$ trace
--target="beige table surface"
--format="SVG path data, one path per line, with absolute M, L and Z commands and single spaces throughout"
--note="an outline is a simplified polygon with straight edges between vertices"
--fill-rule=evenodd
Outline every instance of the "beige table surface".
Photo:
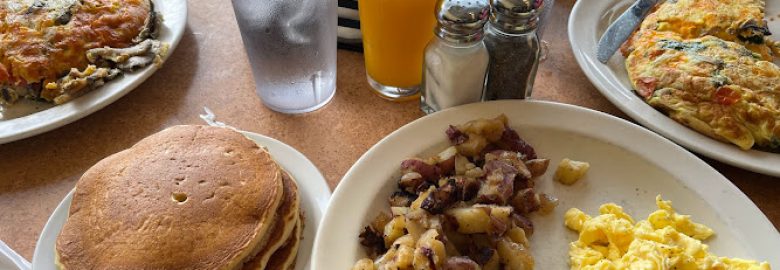
M 338 55 L 338 90 L 332 102 L 319 111 L 302 115 L 290 116 L 273 112 L 263 106 L 254 91 L 253 80 L 234 17 L 230 1 L 190 0 L 188 24 L 180 44 L 162 69 L 129 94 L 98 112 L 66 126 L 38 136 L 0 146 L 0 238 L 26 258 L 31 259 L 36 241 L 48 217 L 60 201 L 72 188 L 82 173 L 100 159 L 130 146 L 142 138 L 171 125 L 203 123 L 198 116 L 204 106 L 211 108 L 220 120 L 238 128 L 274 137 L 296 148 L 311 159 L 324 175 L 332 189 L 336 187 L 341 177 L 366 150 L 386 135 L 403 125 L 422 116 L 416 102 L 398 103 L 387 102 L 373 95 L 365 79 L 362 54 L 339 50 Z M 624 114 L 604 98 L 585 77 L 576 63 L 566 35 L 568 15 L 573 5 L 573 0 L 560 0 L 556 5 L 544 37 L 552 43 L 548 60 L 540 66 L 533 98 L 575 104 L 627 118 Z M 780 226 L 780 179 L 749 172 L 711 160 L 705 160 L 732 181 L 755 202 L 776 226 Z

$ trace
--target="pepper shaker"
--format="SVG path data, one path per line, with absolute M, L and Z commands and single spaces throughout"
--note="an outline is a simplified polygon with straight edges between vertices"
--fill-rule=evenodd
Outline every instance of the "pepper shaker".
M 488 51 L 483 42 L 484 26 L 488 19 L 489 7 L 487 0 L 438 0 L 435 13 L 438 23 L 434 33 L 436 37 L 428 43 L 424 53 L 423 80 L 421 91 L 421 110 L 426 113 L 430 113 L 443 109 L 459 105 L 481 101 L 489 62 L 489 56 Z
M 490 52 L 490 65 L 487 80 L 487 85 L 483 100 L 511 99 L 524 99 L 531 95 L 533 85 L 540 57 L 540 42 L 536 32 L 539 17 L 538 2 L 534 0 L 490 0 L 490 19 L 486 26 L 484 42 Z

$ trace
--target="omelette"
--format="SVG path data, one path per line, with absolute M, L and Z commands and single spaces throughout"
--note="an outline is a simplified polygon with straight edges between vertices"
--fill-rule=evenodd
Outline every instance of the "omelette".
M 776 45 L 765 36 L 770 34 L 763 19 L 765 2 L 758 0 L 669 0 L 658 6 L 643 22 L 640 28 L 623 47 L 626 68 L 633 88 L 648 104 L 665 113 L 671 118 L 703 134 L 718 140 L 734 144 L 745 150 L 756 148 L 775 152 L 780 150 L 780 69 L 772 61 Z
M 639 38 L 635 50 L 626 58 L 626 65 L 630 79 L 638 94 L 644 98 L 648 104 L 668 114 L 671 118 L 704 134 L 722 141 L 733 143 L 743 149 L 749 149 L 756 145 L 762 148 L 776 150 L 780 147 L 780 68 L 768 61 L 763 60 L 761 55 L 737 43 L 723 40 L 713 36 L 685 40 L 673 32 L 644 31 Z
M 565 215 L 565 226 L 579 233 L 578 239 L 569 245 L 570 265 L 572 270 L 611 270 L 634 269 L 659 270 L 675 269 L 698 270 L 771 270 L 769 263 L 736 258 L 720 257 L 709 252 L 709 246 L 701 242 L 714 235 L 714 231 L 705 225 L 692 221 L 690 216 L 678 214 L 673 208 L 671 202 L 656 196 L 658 210 L 650 214 L 647 219 L 636 222 L 618 205 L 611 203 L 604 204 L 599 208 L 600 215 L 592 217 L 575 208 L 568 210 Z
M 771 60 L 771 43 L 764 37 L 771 34 L 764 19 L 765 0 L 669 0 L 660 5 L 644 19 L 640 27 L 641 30 L 651 30 L 677 33 L 684 39 L 690 39 L 711 35 L 727 41 L 738 42 L 761 54 L 765 60 Z M 628 42 L 628 49 L 630 50 L 631 41 Z
M 0 105 L 10 106 L 22 97 L 58 104 L 66 102 L 116 77 L 124 71 L 129 71 L 154 63 L 159 63 L 168 46 L 156 40 L 161 19 L 150 0 L 4 0 L 0 4 L 0 55 Z

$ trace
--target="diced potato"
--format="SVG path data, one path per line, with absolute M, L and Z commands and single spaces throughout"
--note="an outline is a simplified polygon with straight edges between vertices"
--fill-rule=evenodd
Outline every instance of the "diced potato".
M 460 155 L 456 155 L 455 158 L 455 174 L 458 175 L 463 175 L 470 169 L 476 167 L 473 163 L 472 163 L 464 156 Z
M 439 163 L 453 158 L 457 155 L 457 151 L 456 147 L 452 146 L 450 146 L 436 156 L 437 160 Z
M 497 246 L 498 253 L 501 259 L 501 262 L 505 265 L 505 269 L 512 270 L 530 270 L 534 268 L 534 262 L 533 258 L 527 249 L 525 249 L 523 245 L 513 242 L 506 238 L 504 238 L 498 241 Z
M 430 229 L 424 233 L 418 241 L 414 253 L 414 258 L 413 263 L 414 269 L 433 270 L 441 268 L 447 257 L 446 250 L 443 242 L 436 239 L 439 235 L 438 230 Z M 432 261 L 433 265 L 430 265 Z
M 442 225 L 442 223 L 439 216 L 437 215 L 428 215 L 426 211 L 427 218 L 426 216 L 425 224 L 426 228 L 431 229 L 435 229 L 439 231 L 443 230 Z
M 466 133 L 471 137 L 472 134 L 477 134 L 481 135 L 491 142 L 494 142 L 500 139 L 503 132 L 508 121 L 507 117 L 502 114 L 492 119 L 478 119 L 470 121 L 461 125 L 456 126 L 458 129 Z
M 483 233 L 487 232 L 491 226 L 489 209 L 470 207 L 465 207 L 463 208 L 455 208 L 447 210 L 446 214 L 454 218 L 458 225 L 458 232 L 466 234 Z
M 394 241 L 386 253 L 376 260 L 375 266 L 377 266 L 381 269 L 401 269 L 410 267 L 413 260 L 413 252 L 415 243 L 411 236 L 405 235 Z
M 497 251 L 494 251 L 492 257 L 482 266 L 482 270 L 497 270 L 501 269 L 501 260 L 499 255 Z
M 440 169 L 442 174 L 450 174 L 455 168 L 455 158 L 458 153 L 456 146 L 450 146 L 442 152 L 437 155 L 436 158 L 437 163 L 436 164 Z
M 352 268 L 352 270 L 374 270 L 374 263 L 371 259 L 367 258 L 366 258 L 359 260 Z
M 427 229 L 423 223 L 423 218 L 418 211 L 424 212 L 426 210 L 418 209 L 412 212 L 418 215 L 406 214 L 406 227 L 407 231 L 412 238 L 416 240 L 420 238 L 421 236 Z
M 468 234 L 496 232 L 492 222 L 499 222 L 503 224 L 509 224 L 509 218 L 512 212 L 512 207 L 507 206 L 481 205 L 477 204 L 470 207 L 453 208 L 446 211 L 446 214 L 454 218 L 458 225 L 458 233 Z
M 484 170 L 482 168 L 476 167 L 477 168 L 473 168 L 466 171 L 465 176 L 474 179 L 483 177 L 485 174 Z
M 537 177 L 542 175 L 546 172 L 549 165 L 549 159 L 533 159 L 525 162 L 525 164 L 528 169 L 533 177 Z
M 465 156 L 470 157 L 478 156 L 481 152 L 490 142 L 494 142 L 499 140 L 504 132 L 507 119 L 505 115 L 500 115 L 493 119 L 479 119 L 470 121 L 457 127 L 460 131 L 468 135 L 468 140 L 465 142 L 456 146 L 459 153 Z
M 572 185 L 583 177 L 587 172 L 590 166 L 590 164 L 586 162 L 578 161 L 571 160 L 565 157 L 560 163 L 556 171 L 554 176 L 554 180 L 567 185 Z
M 430 193 L 434 191 L 436 187 L 435 186 L 431 186 L 424 192 L 420 193 L 417 199 L 413 202 L 412 201 L 411 207 L 410 205 L 411 210 L 420 209 L 420 205 L 421 206 L 423 201 L 428 197 Z
M 509 222 L 509 218 L 512 212 L 512 207 L 506 206 L 486 206 L 491 209 L 490 214 L 492 217 L 503 223 L 508 224 Z M 475 205 L 476 208 L 479 205 Z
M 407 269 L 412 267 L 414 258 L 414 247 L 407 245 L 400 245 L 395 258 L 396 262 L 396 266 L 400 269 Z
M 488 142 L 487 139 L 477 134 L 468 133 L 469 139 L 465 142 L 456 146 L 459 153 L 465 156 L 470 157 L 474 157 L 479 155 L 483 149 L 487 146 Z
M 407 214 L 410 210 L 410 208 L 408 207 L 391 207 L 391 211 L 393 216 L 401 216 Z
M 382 231 L 387 224 L 392 218 L 391 216 L 386 213 L 387 212 L 381 211 L 375 218 L 372 222 L 371 225 L 372 228 L 377 231 Z
M 524 230 L 523 229 L 519 227 L 514 226 L 509 230 L 507 231 L 506 236 L 510 239 L 515 243 L 522 244 L 525 248 L 529 248 L 529 243 Z
M 543 193 L 538 195 L 540 203 L 540 207 L 539 211 L 543 214 L 548 214 L 554 210 L 557 206 L 559 203 L 559 199 L 553 196 L 548 194 Z
M 405 234 L 404 230 L 406 226 L 405 225 L 405 218 L 402 216 L 396 216 L 389 222 L 385 226 L 383 232 L 385 242 L 385 246 L 388 247 L 397 239 Z

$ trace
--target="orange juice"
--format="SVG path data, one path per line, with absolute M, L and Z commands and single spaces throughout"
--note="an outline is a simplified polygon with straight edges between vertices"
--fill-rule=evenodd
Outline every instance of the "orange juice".
M 367 72 L 371 79 L 385 86 L 401 88 L 417 88 L 421 82 L 423 54 L 426 44 L 431 40 L 436 23 L 434 12 L 436 0 L 358 0 L 361 28 L 363 40 L 365 63 Z

